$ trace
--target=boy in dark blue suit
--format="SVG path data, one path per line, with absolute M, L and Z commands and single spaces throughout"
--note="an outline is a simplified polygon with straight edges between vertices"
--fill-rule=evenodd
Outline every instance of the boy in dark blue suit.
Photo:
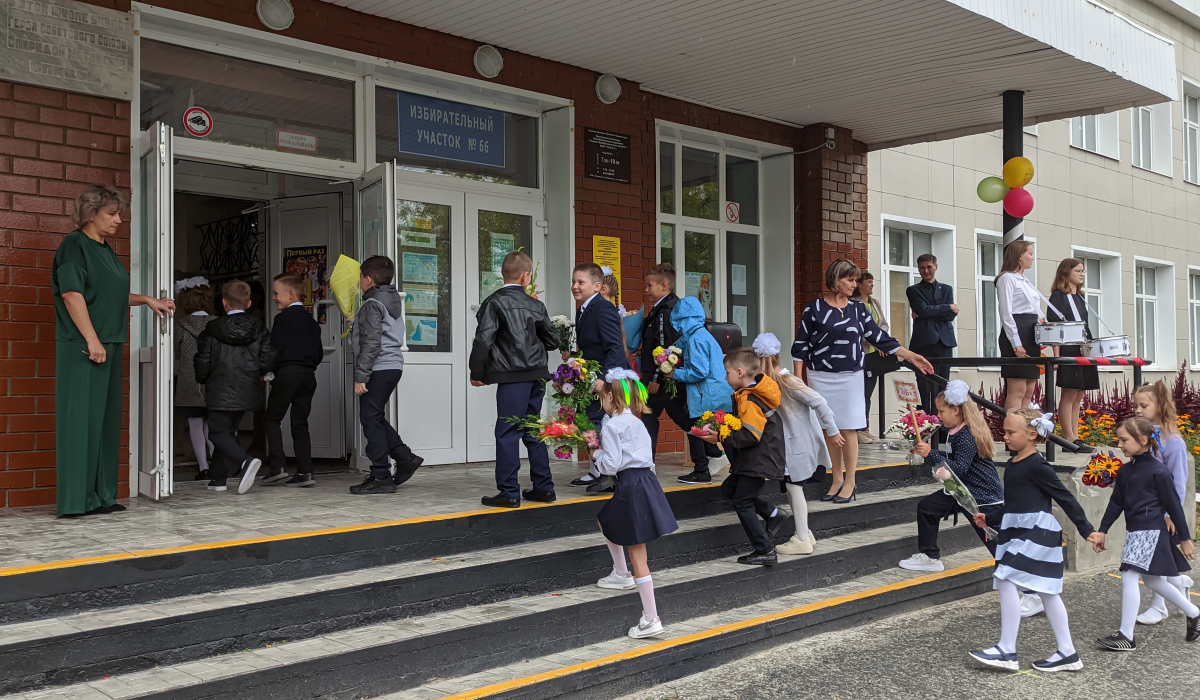
M 575 318 L 575 331 L 579 354 L 583 359 L 600 362 L 603 374 L 614 368 L 629 369 L 621 329 L 622 320 L 616 307 L 600 295 L 604 275 L 599 265 L 590 262 L 579 264 L 574 268 L 572 280 L 572 297 L 581 304 Z M 586 486 L 589 493 L 612 490 L 612 477 L 602 477 L 593 465 L 588 475 L 570 482 L 575 486 Z M 604 412 L 599 400 L 593 402 L 586 408 L 586 414 L 599 430 Z

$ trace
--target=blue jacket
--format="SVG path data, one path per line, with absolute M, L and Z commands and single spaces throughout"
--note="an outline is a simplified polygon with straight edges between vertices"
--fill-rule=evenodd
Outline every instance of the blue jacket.
M 911 309 L 918 315 L 913 321 L 910 348 L 924 348 L 940 342 L 947 347 L 957 347 L 953 323 L 956 315 L 949 306 L 954 303 L 953 290 L 950 285 L 937 282 L 931 285 L 922 281 L 907 288 L 906 295 Z
M 682 349 L 682 361 L 672 374 L 675 380 L 685 384 L 690 417 L 697 417 L 706 411 L 732 411 L 732 389 L 725 379 L 724 356 L 716 340 L 704 327 L 705 315 L 699 301 L 693 297 L 683 297 L 675 304 L 670 317 L 671 324 L 681 335 L 675 344 Z
M 576 312 L 576 340 L 580 356 L 584 359 L 600 362 L 604 371 L 615 368 L 630 369 L 621 332 L 622 322 L 620 314 L 615 306 L 598 294 L 587 304 L 586 308 Z

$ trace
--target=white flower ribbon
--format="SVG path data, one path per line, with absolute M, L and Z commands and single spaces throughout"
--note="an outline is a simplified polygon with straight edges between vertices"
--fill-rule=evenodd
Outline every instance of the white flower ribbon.
M 766 332 L 758 335 L 752 343 L 752 347 L 759 358 L 777 355 L 780 353 L 782 345 L 776 336 L 772 333 Z

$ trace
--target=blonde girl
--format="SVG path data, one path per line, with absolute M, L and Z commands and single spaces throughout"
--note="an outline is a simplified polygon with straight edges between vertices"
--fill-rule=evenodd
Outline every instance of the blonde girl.
M 760 361 L 760 372 L 777 383 L 781 392 L 780 414 L 782 418 L 786 444 L 785 480 L 780 482 L 787 494 L 795 522 L 795 532 L 789 541 L 776 547 L 777 554 L 794 555 L 805 555 L 813 553 L 815 537 L 809 529 L 807 505 L 802 485 L 812 479 L 819 468 L 821 472 L 816 478 L 823 481 L 825 469 L 833 465 L 827 442 L 839 448 L 845 445 L 845 438 L 837 426 L 836 420 L 825 399 L 809 387 L 798 377 L 780 368 L 779 360 L 782 344 L 774 334 L 764 333 L 755 338 L 752 346 Z
M 1134 391 L 1135 414 L 1144 418 L 1159 432 L 1150 445 L 1154 456 L 1165 465 L 1173 479 L 1174 489 L 1181 505 L 1186 509 L 1187 465 L 1187 447 L 1178 430 L 1176 407 L 1165 382 L 1160 380 L 1151 384 L 1143 385 Z M 1165 620 L 1168 615 L 1165 599 L 1156 593 L 1150 605 L 1142 614 L 1137 616 L 1137 622 L 1146 625 L 1153 625 Z M 1188 575 L 1167 577 L 1167 582 L 1187 594 L 1194 583 Z
M 593 454 L 599 474 L 615 477 L 615 493 L 598 512 L 598 522 L 613 559 L 613 572 L 597 581 L 600 588 L 623 590 L 637 589 L 643 605 L 643 614 L 637 624 L 629 630 L 629 636 L 635 639 L 656 636 L 664 631 L 657 612 L 652 579 L 647 561 L 646 544 L 679 528 L 654 471 L 653 452 L 649 435 L 640 416 L 648 411 L 646 390 L 635 371 L 614 368 L 596 385 L 603 407 L 608 416 L 601 430 L 601 448 Z M 632 575 L 626 565 L 624 550 L 627 546 L 633 566 Z

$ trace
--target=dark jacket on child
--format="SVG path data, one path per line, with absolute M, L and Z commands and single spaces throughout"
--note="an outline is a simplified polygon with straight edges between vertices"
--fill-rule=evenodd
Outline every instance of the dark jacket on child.
M 652 382 L 663 383 L 663 375 L 653 358 L 653 352 L 658 347 L 666 348 L 676 343 L 682 334 L 671 324 L 671 313 L 679 298 L 672 291 L 646 312 L 642 327 L 642 342 L 639 358 L 639 363 L 643 382 L 647 384 Z
M 546 354 L 557 346 L 557 336 L 543 302 L 527 294 L 519 285 L 503 287 L 486 298 L 477 312 L 477 327 L 469 361 L 470 379 L 488 384 L 514 383 L 548 379 L 550 375 Z
M 950 435 L 948 440 L 950 451 L 932 450 L 925 460 L 925 465 L 933 469 L 945 464 L 964 484 L 978 505 L 1000 504 L 1004 502 L 1004 490 L 993 460 L 979 454 L 977 444 L 968 426 L 963 425 L 960 430 Z
M 580 356 L 585 360 L 598 361 L 605 372 L 614 368 L 629 369 L 622 332 L 622 319 L 616 307 L 597 292 L 576 314 L 576 340 Z
M 197 351 L 193 361 L 196 380 L 204 385 L 206 405 L 209 409 L 223 411 L 237 411 L 252 410 L 259 402 L 258 390 L 264 376 L 271 366 L 274 356 L 267 330 L 261 321 L 243 312 L 220 317 L 209 323 L 197 339 Z
M 1159 533 L 1153 547 L 1152 559 L 1148 567 L 1142 568 L 1123 562 L 1119 568 L 1123 571 L 1131 569 L 1153 576 L 1176 576 L 1191 569 L 1181 552 L 1173 545 L 1190 537 L 1185 514 L 1178 499 L 1173 478 L 1167 467 L 1148 451 L 1137 456 L 1119 469 L 1109 502 L 1098 530 L 1106 535 L 1118 516 L 1124 514 L 1127 543 L 1126 547 L 1130 548 L 1129 539 L 1133 533 L 1155 531 Z M 1169 516 L 1176 527 L 1176 534 L 1172 537 L 1166 528 L 1164 516 Z
M 294 371 L 315 371 L 325 357 L 321 339 L 321 328 L 310 312 L 301 305 L 294 305 L 282 310 L 276 315 L 270 334 L 270 343 L 275 353 L 273 372 L 278 373 Z
M 775 381 L 759 373 L 755 384 L 735 391 L 733 398 L 733 415 L 742 422 L 741 429 L 733 431 L 722 442 L 730 462 L 731 474 L 781 481 L 785 478 L 786 449 L 784 429 L 781 418 L 777 413 L 781 398 L 780 390 Z

